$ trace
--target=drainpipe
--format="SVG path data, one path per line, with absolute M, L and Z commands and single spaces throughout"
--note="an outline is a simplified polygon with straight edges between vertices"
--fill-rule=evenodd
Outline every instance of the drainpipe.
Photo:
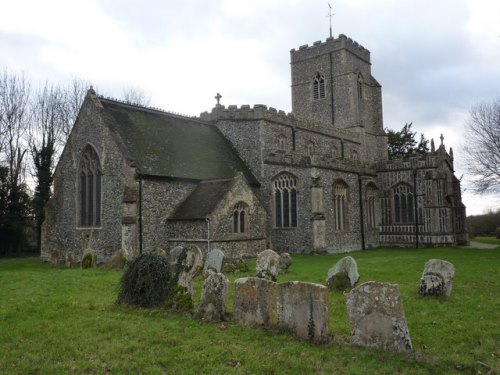
M 362 185 L 362 178 L 361 174 L 358 174 L 358 179 L 359 197 L 360 217 L 361 238 L 362 246 L 362 250 L 365 250 L 365 242 L 364 223 L 363 206 Z
M 210 251 L 210 220 L 211 220 L 209 216 L 208 215 L 205 219 L 207 224 L 207 255 Z
M 139 226 L 139 254 L 143 254 L 143 238 L 142 215 L 142 179 L 140 174 L 139 177 Z
M 413 185 L 414 205 L 414 213 L 415 219 L 414 217 L 415 223 L 415 241 L 416 247 L 418 250 L 419 244 L 419 226 L 418 215 L 418 211 L 417 202 L 418 204 L 417 195 L 417 170 L 416 168 L 413 172 Z

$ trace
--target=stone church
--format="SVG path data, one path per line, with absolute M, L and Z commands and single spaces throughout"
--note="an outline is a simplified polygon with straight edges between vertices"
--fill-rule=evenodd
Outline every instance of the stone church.
M 383 126 L 381 86 L 371 74 L 370 51 L 344 35 L 290 50 L 291 62 L 292 114 L 262 105 L 223 106 L 218 102 L 213 109 L 196 117 L 186 117 L 155 109 L 125 103 L 96 95 L 93 89 L 89 90 L 54 174 L 54 193 L 47 205 L 43 233 L 41 258 L 48 261 L 52 251 L 71 252 L 79 256 L 88 248 L 96 249 L 99 261 L 104 261 L 121 248 L 130 256 L 158 248 L 168 250 L 179 245 L 194 244 L 205 252 L 211 248 L 221 248 L 229 258 L 252 257 L 269 246 L 279 252 L 305 253 L 320 252 L 345 252 L 382 246 L 427 246 L 460 244 L 468 241 L 464 226 L 465 208 L 461 201 L 460 181 L 454 175 L 452 150 L 446 151 L 443 141 L 426 154 L 389 160 L 386 135 Z

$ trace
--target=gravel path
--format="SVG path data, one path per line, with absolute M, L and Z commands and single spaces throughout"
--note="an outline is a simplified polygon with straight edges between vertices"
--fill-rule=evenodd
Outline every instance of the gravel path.
M 489 244 L 472 241 L 470 241 L 470 245 L 466 246 L 462 246 L 460 247 L 469 248 L 488 249 L 493 249 L 498 247 L 498 245 L 493 244 Z

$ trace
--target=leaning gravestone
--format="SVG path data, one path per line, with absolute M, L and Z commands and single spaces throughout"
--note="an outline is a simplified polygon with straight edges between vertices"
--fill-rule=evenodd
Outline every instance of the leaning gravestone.
M 328 339 L 328 290 L 324 285 L 296 281 L 279 284 L 266 279 L 250 277 L 235 280 L 235 290 L 233 310 L 233 317 L 244 325 L 280 328 L 292 331 L 299 337 L 315 342 L 322 342 Z
M 450 296 L 451 294 L 455 273 L 455 268 L 452 263 L 443 260 L 435 259 L 431 259 L 425 263 L 420 285 L 420 295 L 443 295 Z
M 334 287 L 335 281 L 337 276 L 341 274 L 345 274 L 348 278 L 351 287 L 353 287 L 360 277 L 358 272 L 357 265 L 356 261 L 350 256 L 346 256 L 338 261 L 333 267 L 329 269 L 326 280 L 326 284 L 330 289 Z
M 289 253 L 281 253 L 279 259 L 279 273 L 287 273 L 289 268 L 290 267 L 292 263 L 292 259 Z
M 222 270 L 222 268 L 224 260 L 224 254 L 222 250 L 218 249 L 212 249 L 207 255 L 203 271 L 204 275 L 207 276 L 211 273 L 220 273 Z
M 208 321 L 222 321 L 226 319 L 226 304 L 228 296 L 229 286 L 229 280 L 221 273 L 213 273 L 208 275 L 204 282 L 199 308 L 198 314 L 201 319 Z
M 346 303 L 349 320 L 352 331 L 352 343 L 358 346 L 403 352 L 409 352 L 413 349 L 404 313 L 403 305 L 399 293 L 399 286 L 395 284 L 384 283 L 371 281 L 358 286 L 347 295 Z
M 280 256 L 275 252 L 273 250 L 267 249 L 258 254 L 256 264 L 256 276 L 260 278 L 276 281 L 278 277 Z

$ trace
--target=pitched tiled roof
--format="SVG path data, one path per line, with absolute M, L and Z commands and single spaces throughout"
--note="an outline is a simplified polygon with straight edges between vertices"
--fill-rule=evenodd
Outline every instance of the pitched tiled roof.
M 230 179 L 209 180 L 200 182 L 193 192 L 179 205 L 175 211 L 169 218 L 171 220 L 203 219 L 213 211 L 231 188 L 234 180 Z
M 201 180 L 228 177 L 232 177 L 239 171 L 243 173 L 250 184 L 258 184 L 258 181 L 238 155 L 230 143 L 215 126 L 196 119 L 128 104 L 98 97 L 103 107 L 102 113 L 105 124 L 120 140 L 126 157 L 134 162 L 140 174 L 151 176 L 185 178 Z

